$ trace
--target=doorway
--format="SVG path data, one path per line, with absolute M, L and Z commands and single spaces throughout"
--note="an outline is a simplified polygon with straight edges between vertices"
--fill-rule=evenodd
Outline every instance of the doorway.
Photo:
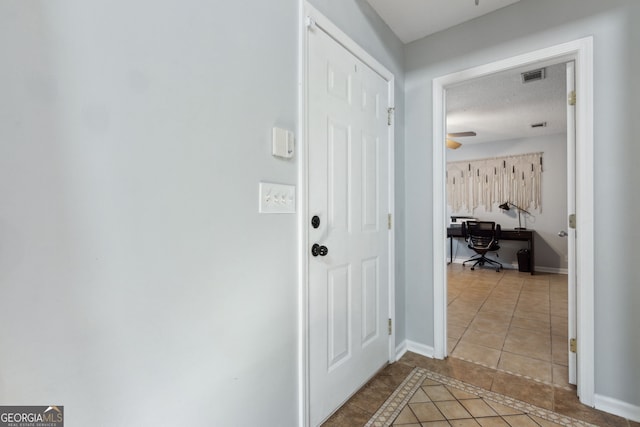
M 393 126 L 391 116 L 393 101 L 393 75 L 378 63 L 323 16 L 307 4 L 302 49 L 304 98 L 302 104 L 303 142 L 301 160 L 301 200 L 299 219 L 301 225 L 302 305 L 303 346 L 301 350 L 306 412 L 303 425 L 319 425 L 386 364 L 392 361 L 394 338 L 392 325 L 394 300 L 393 230 L 390 220 L 393 209 Z
M 566 228 L 568 200 L 573 198 L 575 181 L 566 176 L 576 158 L 568 156 L 569 147 L 568 116 L 567 96 L 569 84 L 567 62 L 536 63 L 496 73 L 452 86 L 446 90 L 448 137 L 459 142 L 447 146 L 447 217 L 460 218 L 448 226 L 453 232 L 460 231 L 464 215 L 493 222 L 502 229 L 498 250 L 487 257 L 505 267 L 499 270 L 494 263 L 491 270 L 478 266 L 459 264 L 477 255 L 461 238 L 452 238 L 450 244 L 456 256 L 448 268 L 447 283 L 448 302 L 447 311 L 448 330 L 447 347 L 450 356 L 506 372 L 533 377 L 539 382 L 569 388 L 569 338 L 567 273 L 569 256 Z M 528 273 L 532 269 L 518 262 L 518 251 L 528 247 L 536 261 L 535 276 Z M 509 240 L 509 235 L 532 233 L 537 243 Z M 504 210 L 505 203 L 512 205 L 512 209 Z M 528 272 L 518 272 L 520 266 Z
M 593 180 L 590 175 L 593 168 L 593 69 L 592 38 L 582 39 L 499 61 L 435 79 L 433 83 L 433 152 L 434 218 L 433 231 L 434 273 L 434 356 L 438 358 L 446 357 L 447 316 L 446 217 L 445 167 L 446 157 L 444 149 L 446 100 L 445 95 L 446 87 L 493 73 L 543 61 L 575 61 L 577 96 L 576 109 L 576 194 L 577 230 L 581 230 L 580 239 L 576 241 L 577 266 L 575 275 L 580 281 L 575 300 L 577 340 L 577 372 L 578 394 L 583 404 L 593 405 L 594 379 L 593 341 L 594 337 L 593 312 L 593 256 L 594 252 L 593 231 Z

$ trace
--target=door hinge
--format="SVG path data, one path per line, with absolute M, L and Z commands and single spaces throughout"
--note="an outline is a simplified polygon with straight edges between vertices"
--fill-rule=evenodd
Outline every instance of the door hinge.
M 570 214 L 568 219 L 569 225 L 569 227 L 575 229 L 576 227 L 576 214 Z
M 388 215 L 388 229 L 391 230 L 392 226 L 392 215 L 390 212 Z
M 569 348 L 572 353 L 577 353 L 577 341 L 575 338 L 571 338 L 569 344 Z
M 305 21 L 306 27 L 310 29 L 314 29 L 316 25 L 316 21 L 310 16 L 307 16 Z
M 574 106 L 575 104 L 576 106 L 576 90 L 572 91 L 568 94 L 568 105 Z
M 395 107 L 390 107 L 387 109 L 388 115 L 388 125 L 390 126 L 392 125 L 394 113 Z
M 388 320 L 388 335 L 392 335 L 392 320 L 390 317 Z

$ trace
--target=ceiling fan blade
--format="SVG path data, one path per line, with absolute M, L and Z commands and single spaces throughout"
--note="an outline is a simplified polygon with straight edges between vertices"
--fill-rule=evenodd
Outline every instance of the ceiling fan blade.
M 447 138 L 446 141 L 446 147 L 450 149 L 454 149 L 454 150 L 460 147 L 462 144 L 456 141 Z
M 465 132 L 460 132 L 452 133 L 448 133 L 447 136 L 451 138 L 462 137 L 475 136 L 477 135 L 476 132 L 472 131 L 467 131 Z

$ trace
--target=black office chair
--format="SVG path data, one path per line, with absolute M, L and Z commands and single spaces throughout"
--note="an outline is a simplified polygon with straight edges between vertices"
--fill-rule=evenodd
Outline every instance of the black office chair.
M 503 267 L 501 263 L 486 257 L 487 252 L 496 251 L 501 248 L 498 244 L 501 230 L 500 225 L 490 221 L 467 221 L 463 223 L 463 236 L 468 243 L 468 247 L 474 250 L 478 254 L 470 259 L 463 262 L 463 266 L 470 262 L 475 262 L 470 270 L 474 270 L 477 265 L 483 266 L 487 263 L 494 267 L 498 273 Z

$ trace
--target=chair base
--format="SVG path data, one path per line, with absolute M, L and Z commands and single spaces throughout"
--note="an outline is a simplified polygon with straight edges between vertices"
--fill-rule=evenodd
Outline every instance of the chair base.
M 474 262 L 470 270 L 475 270 L 476 265 L 484 266 L 486 263 L 495 266 L 496 272 L 498 272 L 503 269 L 503 265 L 499 262 L 486 257 L 483 253 L 482 255 L 477 255 L 468 260 L 467 260 L 462 263 L 463 267 L 467 265 L 465 263 Z

